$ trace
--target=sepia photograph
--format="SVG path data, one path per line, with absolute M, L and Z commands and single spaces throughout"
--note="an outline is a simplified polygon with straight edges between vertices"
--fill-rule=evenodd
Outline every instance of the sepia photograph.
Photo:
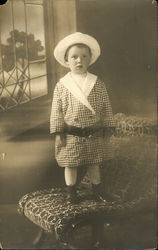
M 0 249 L 45 249 L 124 250 L 131 249 L 153 250 L 158 248 L 157 225 L 157 67 L 157 28 L 158 9 L 156 0 L 8 0 L 0 3 Z

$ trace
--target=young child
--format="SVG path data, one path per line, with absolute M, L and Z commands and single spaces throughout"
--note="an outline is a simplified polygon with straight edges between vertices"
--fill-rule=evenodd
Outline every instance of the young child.
M 55 156 L 59 166 L 65 168 L 65 181 L 68 188 L 68 193 L 67 198 L 69 202 L 77 203 L 76 188 L 78 173 L 81 167 L 87 170 L 92 184 L 94 196 L 97 199 L 101 199 L 101 185 L 100 166 L 103 161 L 111 158 L 110 151 L 108 144 L 108 139 L 115 126 L 111 106 L 105 85 L 96 75 L 92 74 L 87 71 L 88 67 L 95 62 L 100 55 L 100 47 L 96 39 L 89 35 L 78 32 L 76 32 L 62 39 L 57 45 L 54 51 L 54 55 L 57 61 L 62 65 L 70 69 L 70 72 L 60 79 L 55 88 L 50 119 L 50 132 L 55 138 Z

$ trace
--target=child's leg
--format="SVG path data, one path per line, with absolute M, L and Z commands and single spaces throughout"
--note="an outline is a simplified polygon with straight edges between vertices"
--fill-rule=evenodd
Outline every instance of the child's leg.
M 94 164 L 87 167 L 89 168 L 87 170 L 92 184 L 97 185 L 101 183 L 100 167 L 98 164 Z
M 92 165 L 88 166 L 88 171 L 87 169 L 92 185 L 93 191 L 93 195 L 94 199 L 100 202 L 106 202 L 106 201 L 103 197 L 103 191 L 101 181 L 100 165 L 98 164 L 94 164 L 96 165 Z M 100 219 L 98 218 L 96 222 L 92 223 L 92 228 L 93 246 L 95 249 L 100 249 L 101 246 L 103 242 L 104 238 L 104 222 Z
M 65 181 L 67 186 L 74 186 L 76 184 L 77 178 L 77 168 L 75 167 L 73 168 L 69 167 L 65 167 Z
M 77 168 L 66 167 L 65 170 L 65 180 L 67 187 L 67 200 L 68 202 L 73 204 L 77 203 L 77 196 L 76 189 L 77 173 Z
M 100 167 L 99 164 L 94 164 L 90 166 L 88 166 L 88 172 L 92 185 L 93 192 L 94 198 L 98 200 L 99 201 L 105 201 L 103 197 L 103 193 L 104 193 L 103 187 L 101 181 Z

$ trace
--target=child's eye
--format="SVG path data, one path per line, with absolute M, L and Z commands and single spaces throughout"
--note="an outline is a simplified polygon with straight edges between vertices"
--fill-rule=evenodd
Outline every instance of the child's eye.
M 75 59 L 78 57 L 75 55 L 73 55 L 72 58 Z

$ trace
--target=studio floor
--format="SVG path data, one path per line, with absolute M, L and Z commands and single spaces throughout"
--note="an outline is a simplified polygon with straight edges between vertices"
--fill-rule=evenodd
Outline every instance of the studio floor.
M 113 225 L 105 225 L 105 244 L 104 249 L 123 249 L 156 249 L 156 219 L 154 214 L 142 215 L 138 218 L 130 218 L 123 221 L 119 224 L 113 223 Z M 3 249 L 35 249 L 33 242 L 39 231 L 39 228 L 23 216 L 17 212 L 17 204 L 0 205 L 0 241 L 2 245 Z M 76 242 L 80 247 L 79 249 L 89 249 L 88 245 L 89 243 L 89 237 L 88 228 L 84 228 L 77 233 Z M 57 249 L 55 235 L 47 234 L 40 248 L 41 249 Z

